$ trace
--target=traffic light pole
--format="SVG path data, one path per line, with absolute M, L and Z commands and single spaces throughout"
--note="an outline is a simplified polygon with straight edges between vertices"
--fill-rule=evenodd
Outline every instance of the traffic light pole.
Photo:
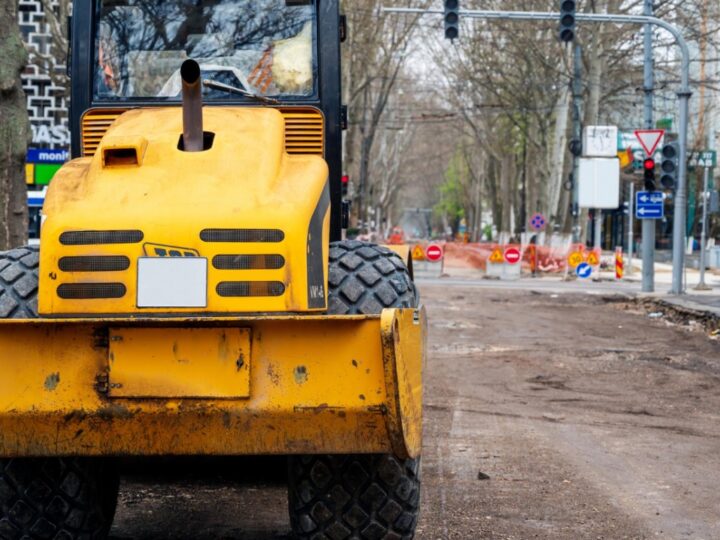
M 656 235 L 656 221 L 652 219 L 641 219 L 642 227 L 642 292 L 651 293 L 655 291 L 655 257 Z M 644 28 L 644 125 L 645 129 L 653 129 L 653 103 L 654 81 L 654 67 L 652 25 L 647 23 Z M 644 0 L 644 15 L 653 17 L 654 11 L 653 0 Z
M 685 259 L 684 251 L 687 203 L 687 153 L 689 102 L 692 93 L 690 89 L 690 55 L 688 45 L 681 31 L 673 25 L 653 16 L 637 15 L 596 14 L 576 13 L 576 19 L 581 22 L 650 25 L 660 27 L 672 34 L 681 50 L 681 86 L 677 93 L 679 100 L 679 159 L 678 180 L 675 199 L 673 242 L 673 274 L 671 294 L 682 294 Z M 557 21 L 561 13 L 510 11 L 471 10 L 460 10 L 461 17 L 495 20 L 539 21 Z M 444 10 L 431 9 L 427 10 L 414 8 L 383 8 L 383 13 L 434 15 L 444 15 Z
M 576 141 L 582 141 L 582 115 L 581 115 L 583 103 L 582 82 L 582 50 L 580 44 L 575 44 L 573 57 L 574 59 L 574 65 L 572 97 L 573 101 L 573 139 Z M 573 158 L 572 205 L 571 209 L 572 217 L 572 241 L 576 244 L 581 242 L 580 212 L 579 205 L 579 171 L 580 165 L 579 152 L 573 152 Z

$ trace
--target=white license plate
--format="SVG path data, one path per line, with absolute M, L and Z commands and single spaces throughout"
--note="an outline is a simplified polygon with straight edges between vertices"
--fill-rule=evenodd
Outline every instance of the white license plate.
M 147 258 L 138 258 L 137 303 L 137 308 L 202 308 L 207 307 L 208 262 L 206 258 L 182 257 L 157 258 L 153 257 Z

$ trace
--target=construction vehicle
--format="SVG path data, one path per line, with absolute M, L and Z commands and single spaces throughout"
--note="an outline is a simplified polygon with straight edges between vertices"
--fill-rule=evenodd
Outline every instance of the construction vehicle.
M 95 0 L 74 0 L 71 45 L 73 159 L 57 171 L 42 207 L 42 244 L 5 251 L 0 258 L 0 432 L 0 538 L 105 538 L 112 524 L 119 486 L 117 460 L 122 457 L 288 455 L 290 523 L 297 538 L 412 538 L 418 518 L 421 435 L 421 372 L 425 348 L 425 316 L 405 260 L 388 248 L 342 239 L 340 56 L 342 27 L 337 0 Z

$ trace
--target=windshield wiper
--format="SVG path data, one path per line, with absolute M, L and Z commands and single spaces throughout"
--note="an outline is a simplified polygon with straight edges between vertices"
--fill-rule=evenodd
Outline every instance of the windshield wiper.
M 279 100 L 255 94 L 239 88 L 229 85 L 208 79 L 203 79 L 203 85 L 208 88 L 225 92 L 235 94 L 267 104 L 274 105 L 280 104 Z

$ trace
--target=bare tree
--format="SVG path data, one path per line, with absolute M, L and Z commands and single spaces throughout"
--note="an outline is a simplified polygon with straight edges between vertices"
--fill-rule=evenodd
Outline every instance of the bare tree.
M 4 2 L 0 8 L 0 208 L 3 212 L 0 216 L 0 250 L 25 244 L 27 239 L 28 218 L 24 166 L 30 132 L 27 112 L 25 95 L 22 89 L 20 76 L 27 60 L 27 53 L 23 45 L 17 22 L 16 4 L 12 2 Z

